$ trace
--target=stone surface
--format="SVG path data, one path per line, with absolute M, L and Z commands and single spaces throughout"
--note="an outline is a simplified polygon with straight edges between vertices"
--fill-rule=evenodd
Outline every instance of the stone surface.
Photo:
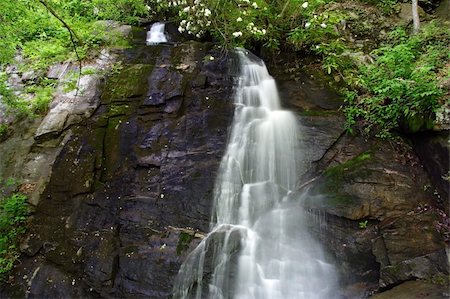
M 401 281 L 406 281 L 414 279 L 427 279 L 436 283 L 444 284 L 448 278 L 446 276 L 449 272 L 449 267 L 446 254 L 444 250 L 440 250 L 435 252 L 408 260 L 404 260 L 393 266 L 386 266 L 381 269 L 380 287 L 384 287 L 394 285 Z
M 435 14 L 437 16 L 443 20 L 448 21 L 450 18 L 450 0 L 442 0 L 440 3 L 439 7 L 436 9 Z
M 213 184 L 227 138 L 227 128 L 232 116 L 232 80 L 226 76 L 227 60 L 218 60 L 205 64 L 202 58 L 209 53 L 210 45 L 188 43 L 178 47 L 158 46 L 152 49 L 156 55 L 146 57 L 145 62 L 139 61 L 141 53 L 139 49 L 129 54 L 122 70 L 129 77 L 113 76 L 115 91 L 111 90 L 111 82 L 105 85 L 106 90 L 98 99 L 98 110 L 89 119 L 70 127 L 72 133 L 54 163 L 49 184 L 37 206 L 28 235 L 21 247 L 24 253 L 22 264 L 18 265 L 14 281 L 0 292 L 9 294 L 29 292 L 29 297 L 109 297 L 132 298 L 140 297 L 165 298 L 170 296 L 173 280 L 190 246 L 181 236 L 184 231 L 206 231 L 209 225 Z M 185 89 L 154 105 L 145 104 L 149 93 L 159 89 L 158 71 L 165 69 L 165 76 L 176 91 L 181 78 L 187 82 L 199 75 L 205 76 L 207 84 L 195 87 L 185 83 Z M 176 65 L 191 65 L 184 69 L 172 67 L 174 59 Z M 31 278 L 36 270 L 30 288 L 24 275 Z M 68 118 L 61 109 L 61 118 Z M 55 103 L 54 108 L 62 107 L 60 103 Z M 150 47 L 143 47 L 142 51 L 148 51 Z M 75 288 L 71 283 L 75 279 Z
M 413 19 L 412 14 L 412 8 L 411 3 L 401 3 L 400 6 L 399 18 L 406 24 L 410 23 Z M 425 11 L 419 6 L 418 9 L 419 17 L 425 17 L 426 15 Z
M 429 187 L 430 181 L 418 158 L 409 146 L 399 140 L 387 148 L 381 140 L 365 140 L 360 137 L 343 136 L 330 148 L 318 164 L 319 169 L 323 171 L 308 187 L 309 197 L 301 203 L 310 210 L 323 212 L 334 220 L 337 216 L 340 221 L 331 221 L 322 233 L 323 242 L 333 249 L 337 260 L 341 261 L 341 275 L 349 283 L 353 282 L 365 283 L 366 295 L 380 287 L 392 287 L 403 281 L 418 278 L 433 280 L 438 277 L 444 284 L 448 284 L 448 269 L 443 253 L 445 246 L 445 230 L 439 228 L 448 222 L 442 203 L 439 198 Z M 436 255 L 438 251 L 440 258 L 428 258 Z M 379 273 L 374 273 L 375 268 L 379 268 Z
M 228 69 L 229 62 L 211 49 L 213 45 L 189 42 L 174 46 L 166 45 L 147 47 L 141 39 L 134 48 L 125 50 L 122 57 L 122 65 L 100 89 L 98 80 L 86 76 L 84 85 L 93 87 L 76 97 L 85 99 L 80 102 L 74 101 L 74 92 L 54 101 L 48 120 L 43 123 L 38 135 L 30 128 L 18 143 L 23 153 L 0 170 L 3 174 L 17 167 L 23 168 L 28 178 L 27 182 L 38 189 L 49 185 L 34 202 L 37 206 L 27 235 L 21 245 L 22 257 L 8 284 L 0 286 L 0 297 L 167 298 L 171 296 L 174 279 L 182 263 L 203 237 L 209 226 L 214 180 L 226 143 L 233 110 L 232 97 L 233 72 Z M 419 278 L 448 285 L 444 233 L 438 229 L 446 222 L 443 204 L 428 187 L 431 182 L 415 153 L 404 141 L 387 142 L 344 135 L 343 118 L 338 109 L 342 102 L 332 90 L 306 73 L 293 74 L 291 69 L 280 64 L 268 66 L 278 82 L 284 105 L 297 113 L 301 129 L 301 151 L 305 160 L 298 172 L 303 175 L 297 192 L 292 192 L 289 196 L 304 206 L 310 218 L 310 229 L 322 243 L 337 265 L 343 290 L 340 295 L 345 298 L 365 298 L 381 288 L 391 288 L 408 280 Z M 114 57 L 103 51 L 104 58 L 97 61 L 100 68 L 107 67 Z M 423 285 L 410 285 L 408 294 L 421 294 Z M 14 143 L 8 143 L 8 157 L 14 157 Z M 204 60 L 210 55 L 217 58 L 211 61 Z M 237 240 L 231 250 L 239 248 Z M 2 142 L 0 151 L 7 148 Z M 29 142 L 35 135 L 37 142 Z M 304 190 L 309 192 L 305 201 Z
M 432 180 L 432 186 L 428 187 L 434 187 L 439 194 L 442 203 L 448 212 L 449 207 L 449 203 L 448 199 L 450 194 L 450 187 L 449 183 L 450 177 L 450 162 L 449 160 L 450 154 L 449 131 L 445 131 L 441 132 L 428 132 L 421 134 L 417 134 L 412 138 L 414 149 L 428 173 L 429 173 Z
M 70 64 L 69 62 L 64 62 L 66 63 L 60 63 L 53 65 L 49 67 L 46 76 L 50 79 L 59 79 L 63 78 L 69 68 Z
M 423 281 L 409 281 L 395 287 L 391 290 L 387 291 L 381 293 L 370 297 L 370 299 L 389 299 L 393 298 L 398 299 L 444 299 L 449 297 L 448 288 L 434 284 Z
M 114 42 L 119 36 L 122 37 L 126 37 L 130 34 L 132 30 L 132 26 L 128 25 L 123 25 L 119 22 L 111 20 L 98 20 L 100 21 L 96 21 L 93 25 L 94 28 L 101 28 L 102 31 L 108 32 L 108 34 L 104 35 L 103 38 L 108 42 Z

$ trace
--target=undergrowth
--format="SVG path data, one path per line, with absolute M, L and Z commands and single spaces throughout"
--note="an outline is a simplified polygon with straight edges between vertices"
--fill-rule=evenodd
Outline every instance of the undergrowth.
M 345 98 L 348 105 L 344 109 L 347 121 L 347 128 L 351 133 L 356 122 L 361 121 L 366 133 L 373 133 L 380 137 L 390 137 L 393 132 L 400 130 L 411 132 L 428 129 L 433 125 L 436 109 L 442 105 L 440 101 L 445 93 L 439 82 L 439 77 L 449 77 L 448 61 L 450 61 L 450 53 L 448 45 L 450 44 L 450 28 L 438 22 L 431 22 L 423 27 L 421 32 L 416 35 L 410 35 L 405 28 L 399 27 L 390 33 L 388 43 L 371 53 L 375 58 L 374 64 L 361 65 L 358 69 L 359 83 L 356 89 L 345 91 Z
M 28 208 L 26 202 L 27 200 L 27 196 L 17 191 L 17 182 L 12 179 L 8 179 L 0 182 L 0 279 L 4 279 L 6 274 L 13 268 L 14 264 L 19 256 L 18 238 L 26 231 L 25 224 L 28 214 Z

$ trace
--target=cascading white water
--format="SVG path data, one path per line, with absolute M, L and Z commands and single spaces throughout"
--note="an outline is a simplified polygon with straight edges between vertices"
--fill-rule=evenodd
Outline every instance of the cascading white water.
M 175 282 L 174 291 L 174 298 L 239 298 L 272 299 L 277 298 L 328 299 L 337 297 L 335 273 L 334 267 L 326 261 L 319 244 L 315 242 L 306 229 L 307 216 L 299 204 L 300 199 L 292 200 L 287 195 L 295 189 L 300 158 L 298 149 L 299 129 L 295 116 L 290 112 L 281 110 L 276 84 L 262 61 L 243 50 L 238 50 L 240 69 L 239 83 L 235 95 L 235 114 L 228 146 L 221 163 L 215 187 L 213 221 L 211 232 L 189 256 L 182 266 Z
M 165 24 L 163 23 L 157 22 L 152 25 L 150 29 L 147 33 L 147 36 L 146 41 L 147 45 L 152 45 L 161 43 L 168 42 L 167 35 L 166 37 L 165 30 Z

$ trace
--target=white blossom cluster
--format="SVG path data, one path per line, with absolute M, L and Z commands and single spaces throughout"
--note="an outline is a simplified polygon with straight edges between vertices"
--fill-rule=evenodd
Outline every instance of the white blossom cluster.
M 166 6 L 169 7 L 176 7 L 182 5 L 187 5 L 187 1 L 185 0 L 156 0 L 156 3 L 162 7 Z
M 260 37 L 266 35 L 267 30 L 263 28 L 258 28 L 252 21 L 246 22 L 248 19 L 252 19 L 252 15 L 256 10 L 260 9 L 267 10 L 267 7 L 258 5 L 256 2 L 248 0 L 240 0 L 238 4 L 240 16 L 236 19 L 237 26 L 236 27 L 240 29 L 240 31 L 236 31 L 232 33 L 233 38 L 238 38 L 243 36 L 243 31 L 248 35 L 256 37 Z
M 178 31 L 182 33 L 186 32 L 199 38 L 204 35 L 206 31 L 213 29 L 211 26 L 214 18 L 218 18 L 218 16 L 213 14 L 209 8 L 209 0 L 195 0 L 191 1 L 181 0 L 170 0 L 165 2 L 178 9 L 181 20 L 179 24 Z M 233 11 L 240 16 L 235 19 L 235 22 L 231 21 L 229 28 L 232 31 L 222 32 L 225 34 L 229 34 L 234 38 L 238 38 L 242 36 L 248 37 L 259 38 L 267 34 L 267 30 L 254 24 L 254 19 L 260 10 L 267 10 L 265 2 L 260 0 L 237 0 Z
M 172 0 L 173 5 L 179 8 L 179 15 L 182 19 L 177 30 L 181 33 L 186 32 L 190 34 L 194 35 L 199 38 L 205 33 L 207 29 L 211 24 L 212 12 L 202 0 L 195 0 L 190 4 L 185 1 L 187 0 Z
M 308 20 L 304 25 L 305 29 L 307 29 L 311 27 L 319 26 L 323 28 L 327 28 L 328 26 L 326 23 L 326 19 L 328 19 L 328 15 L 319 16 L 315 14 L 314 14 L 312 19 Z

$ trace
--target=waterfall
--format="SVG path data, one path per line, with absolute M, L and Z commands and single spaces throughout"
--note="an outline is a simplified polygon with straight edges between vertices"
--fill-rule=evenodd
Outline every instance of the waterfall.
M 147 36 L 146 41 L 147 45 L 152 45 L 161 43 L 168 42 L 168 40 L 165 34 L 165 24 L 160 22 L 157 22 L 152 25 L 150 29 L 147 33 Z
M 300 162 L 298 143 L 300 133 L 296 118 L 291 112 L 281 110 L 276 83 L 261 60 L 243 50 L 238 50 L 240 73 L 238 85 L 235 92 L 235 113 L 227 149 L 221 163 L 215 186 L 213 219 L 210 233 L 187 258 L 176 279 L 174 289 L 174 298 L 239 298 L 272 299 L 277 298 L 322 299 L 337 298 L 334 266 L 328 262 L 318 243 L 312 238 L 306 228 L 308 217 L 299 204 L 300 198 L 293 199 L 288 196 L 296 187 Z

